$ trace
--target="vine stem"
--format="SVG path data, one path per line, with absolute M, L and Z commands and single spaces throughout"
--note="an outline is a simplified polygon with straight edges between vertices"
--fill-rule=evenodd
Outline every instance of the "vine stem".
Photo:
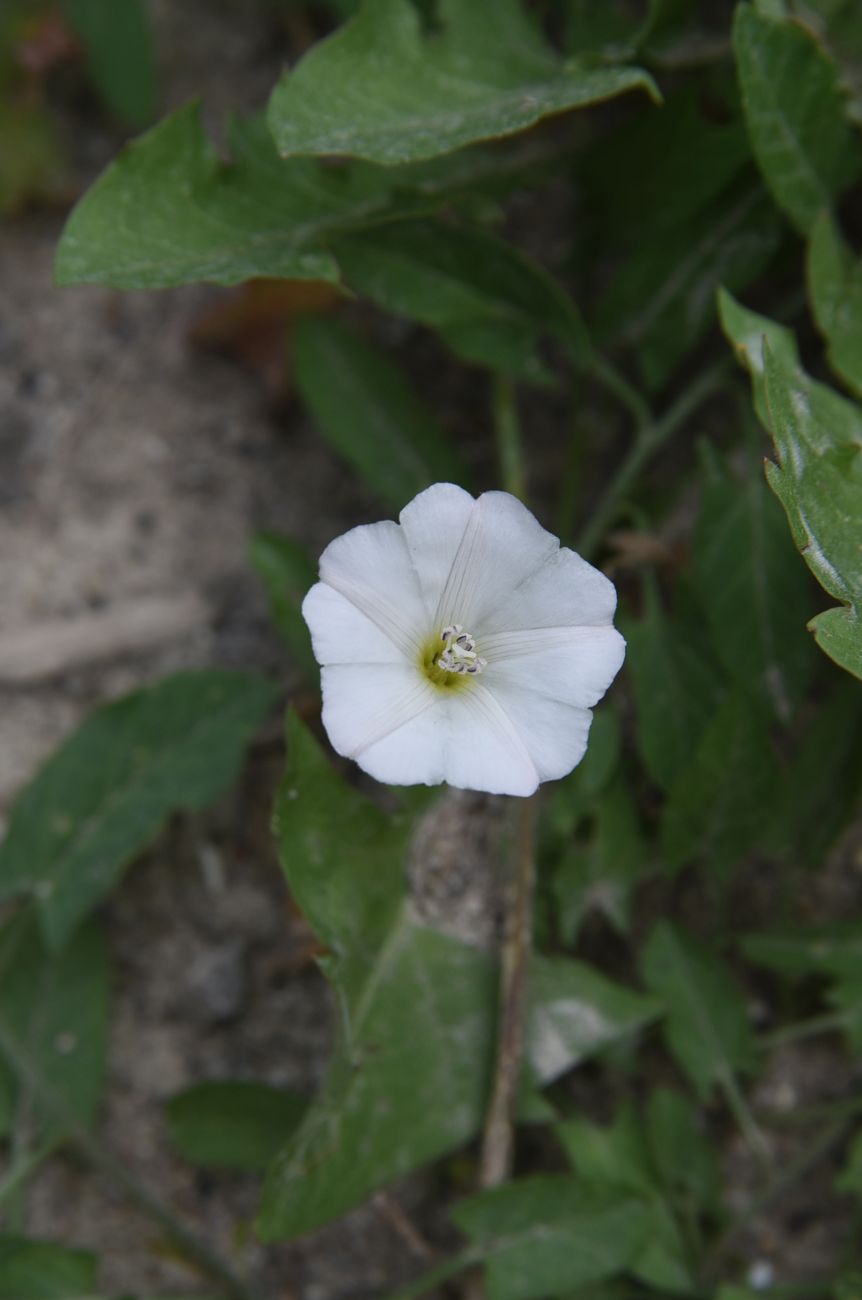
M 501 958 L 497 1052 L 491 1097 L 485 1120 L 480 1159 L 479 1184 L 482 1190 L 498 1186 L 508 1178 L 512 1168 L 514 1123 L 523 1053 L 528 967 L 532 943 L 533 900 L 535 884 L 535 857 L 534 844 L 538 802 L 538 795 L 521 800 L 518 816 L 514 869 L 509 884 Z
M 756 1196 L 746 1210 L 731 1221 L 713 1245 L 707 1257 L 703 1270 L 704 1279 L 712 1282 L 720 1276 L 721 1265 L 739 1238 L 748 1230 L 756 1217 L 767 1210 L 798 1182 L 809 1174 L 845 1137 L 853 1122 L 852 1116 L 843 1116 L 829 1125 Z
M 611 524 L 626 495 L 646 464 L 667 442 L 704 400 L 720 387 L 730 370 L 733 358 L 721 358 L 700 372 L 660 417 L 654 418 L 644 400 L 608 363 L 594 359 L 592 368 L 595 375 L 629 410 L 635 420 L 635 435 L 632 444 L 605 488 L 576 543 L 576 550 L 588 559 Z
M 501 374 L 493 374 L 492 407 L 500 476 L 505 490 L 523 501 L 526 493 L 526 467 L 520 423 L 518 415 L 515 382 L 508 376 Z
M 844 1031 L 852 1024 L 852 1015 L 847 1011 L 836 1011 L 825 1013 L 807 1020 L 780 1027 L 763 1035 L 761 1041 L 767 1049 L 773 1049 L 788 1043 L 801 1041 L 822 1034 Z
M 256 1295 L 235 1272 L 231 1266 L 177 1219 L 172 1209 L 151 1191 L 137 1181 L 122 1162 L 105 1149 L 78 1123 L 58 1089 L 46 1079 L 26 1048 L 0 1019 L 0 1054 L 6 1058 L 16 1074 L 42 1102 L 46 1108 L 62 1125 L 65 1137 L 91 1166 L 120 1188 L 129 1200 L 160 1226 L 182 1254 L 204 1274 L 224 1285 L 231 1300 L 257 1300 Z

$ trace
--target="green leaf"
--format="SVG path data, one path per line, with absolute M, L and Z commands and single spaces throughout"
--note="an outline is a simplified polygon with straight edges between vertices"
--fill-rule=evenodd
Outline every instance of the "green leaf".
M 565 841 L 573 836 L 580 821 L 591 814 L 595 802 L 608 786 L 618 770 L 621 747 L 621 736 L 619 719 L 612 709 L 606 708 L 597 712 L 591 725 L 589 746 L 583 759 L 567 777 L 550 784 L 541 807 L 543 835 L 557 842 Z
M 642 1123 L 633 1106 L 624 1105 L 610 1126 L 602 1127 L 582 1118 L 569 1121 L 557 1126 L 556 1132 L 574 1169 L 587 1184 L 598 1189 L 615 1189 L 639 1198 L 650 1223 L 648 1238 L 630 1265 L 630 1272 L 652 1285 L 674 1293 L 687 1293 L 692 1285 L 684 1244 L 678 1227 L 663 1198 L 651 1160 Z
M 465 360 L 489 366 L 528 380 L 545 381 L 548 375 L 537 351 L 541 337 L 553 334 L 577 354 L 584 348 L 584 327 L 574 304 L 560 286 L 542 267 L 509 244 L 485 232 L 449 222 L 408 220 L 380 231 L 364 232 L 338 240 L 334 250 L 349 287 L 386 310 L 437 329 L 452 349 Z
M 624 1272 L 635 1259 L 649 1230 L 649 1218 L 637 1201 L 586 1189 L 578 1179 L 550 1175 L 517 1180 L 459 1203 L 452 1215 L 457 1225 L 475 1244 L 475 1254 L 484 1259 L 488 1300 L 540 1300 L 573 1287 L 583 1286 Z
M 743 171 L 750 167 L 751 156 L 742 116 L 733 87 L 725 77 L 681 88 L 659 105 L 649 105 L 600 137 L 576 164 L 586 197 L 584 217 L 592 234 L 606 247 L 617 247 L 630 253 L 647 243 L 655 254 L 659 241 L 711 209 Z M 632 175 L 638 175 L 638 203 L 630 203 Z M 703 166 L 691 167 L 693 157 L 703 159 Z
M 829 594 L 844 602 L 843 607 L 830 609 L 814 618 L 809 625 L 822 649 L 842 667 L 862 679 L 862 440 L 839 443 L 838 439 L 853 428 L 820 425 L 805 383 L 778 358 L 767 353 L 765 369 L 766 400 L 779 463 L 767 466 L 767 479 L 784 507 L 795 540 L 812 572 Z
M 147 12 L 140 0 L 63 0 L 63 11 L 73 29 L 85 45 L 88 69 L 94 85 L 108 108 L 131 127 L 145 126 L 155 115 L 157 104 L 157 85 L 154 48 Z
M 314 683 L 318 678 L 318 667 L 311 648 L 310 634 L 301 613 L 301 605 L 307 591 L 317 580 L 317 568 L 302 545 L 294 539 L 278 533 L 266 531 L 256 534 L 251 541 L 249 549 L 250 562 L 264 583 L 268 597 L 271 618 L 306 677 Z
M 93 1124 L 102 1090 L 107 1045 L 110 971 L 108 954 L 102 934 L 92 922 L 82 927 L 59 956 L 52 956 L 43 946 L 32 910 L 26 910 L 6 923 L 0 934 L 0 1031 L 12 1050 L 25 1052 L 31 1068 L 50 1085 L 62 1079 L 62 1115 L 24 1076 L 16 1080 L 16 1061 L 7 1056 L 0 1068 L 1 1088 L 12 1100 L 12 1119 L 20 1105 L 26 1105 L 30 1119 L 32 1145 L 48 1148 L 73 1126 L 88 1128 Z M 5 1055 L 0 1041 L 0 1061 Z
M 649 988 L 666 1006 L 665 1035 L 668 1047 L 702 1098 L 707 1099 L 716 1083 L 725 1087 L 735 1074 L 751 1071 L 756 1063 L 755 1043 L 744 999 L 724 964 L 700 940 L 696 941 L 668 922 L 662 921 L 653 930 L 643 952 L 642 961 L 643 976 Z
M 692 754 L 715 711 L 722 692 L 722 683 L 708 644 L 703 646 L 695 628 L 678 614 L 666 615 L 653 585 L 647 585 L 645 592 L 645 614 L 638 623 L 626 622 L 624 630 L 628 645 L 627 664 L 632 677 L 637 714 L 639 751 L 649 774 L 656 783 L 667 789 L 689 768 Z
M 720 1201 L 721 1173 L 716 1152 L 707 1135 L 696 1108 L 689 1098 L 678 1092 L 660 1088 L 650 1093 L 646 1109 L 646 1138 L 652 1162 L 668 1199 L 684 1214 L 690 1214 L 692 1209 L 714 1212 Z
M 464 482 L 466 473 L 463 463 L 429 411 L 425 408 L 395 364 L 355 334 L 342 321 L 310 316 L 296 324 L 293 337 L 293 362 L 297 386 L 323 434 L 380 497 L 398 509 L 434 481 Z
M 736 89 L 726 72 L 704 74 L 669 97 L 660 108 L 650 107 L 624 120 L 614 132 L 602 134 L 577 168 L 584 194 L 576 254 L 582 277 L 595 284 L 595 267 L 610 264 L 614 272 L 607 285 L 603 276 L 592 326 L 601 339 L 635 346 L 644 378 L 651 387 L 659 387 L 714 321 L 712 294 L 721 280 L 740 288 L 760 274 L 782 242 L 783 225 L 759 179 L 751 157 Z M 638 202 L 631 203 L 631 176 L 638 176 Z
M 738 360 L 750 372 L 756 412 L 762 424 L 768 427 L 768 414 L 766 409 L 764 379 L 764 343 L 792 369 L 799 368 L 799 358 L 795 335 L 793 331 L 743 306 L 724 288 L 720 288 L 718 294 L 718 310 L 723 331 L 734 349 Z
M 822 975 L 831 976 L 862 976 L 862 923 L 853 920 L 789 930 L 744 935 L 741 941 L 742 952 L 753 962 L 782 974 L 794 976 Z
M 564 850 L 553 877 L 553 888 L 559 928 L 568 943 L 574 943 L 581 923 L 588 914 L 598 911 L 604 914 L 617 930 L 624 933 L 628 930 L 631 894 L 644 869 L 647 852 L 643 839 L 636 804 L 622 774 L 617 774 L 611 785 L 597 797 L 592 806 L 592 822 L 587 836 L 571 840 Z
M 16 802 L 0 852 L 0 899 L 30 892 L 38 904 L 43 933 L 50 947 L 58 949 L 84 915 L 111 889 L 125 866 L 153 840 L 172 811 L 201 808 L 216 798 L 235 776 L 245 746 L 273 702 L 276 688 L 264 678 L 250 674 L 215 669 L 181 673 L 97 709 L 49 760 Z
M 714 294 L 722 282 L 739 291 L 764 271 L 781 244 L 781 224 L 759 181 L 747 175 L 727 191 L 714 206 L 670 230 L 658 232 L 655 243 L 641 243 L 617 273 L 602 301 L 595 328 L 598 335 L 635 346 L 643 379 L 653 390 L 664 384 L 683 357 L 701 339 L 714 320 Z
M 694 578 L 702 595 L 716 651 L 729 677 L 745 692 L 766 703 L 780 720 L 788 723 L 804 695 L 817 662 L 805 627 L 809 605 L 809 583 L 794 554 L 781 511 L 764 482 L 758 448 L 753 438 L 747 438 L 747 461 L 740 479 L 732 474 L 706 446 L 702 458 L 702 499 L 694 545 Z
M 80 1300 L 94 1291 L 97 1265 L 96 1257 L 91 1253 L 11 1235 L 0 1235 L 0 1300 Z
M 862 1130 L 853 1137 L 844 1167 L 834 1184 L 836 1190 L 840 1192 L 853 1195 L 858 1199 L 862 1199 Z
M 749 370 L 757 414 L 768 431 L 772 431 L 771 418 L 766 399 L 766 352 L 770 354 L 775 365 L 790 377 L 798 394 L 800 419 L 804 428 L 806 439 L 816 451 L 826 451 L 845 442 L 862 446 L 862 408 L 826 385 L 812 380 L 800 366 L 795 336 L 792 331 L 740 305 L 725 290 L 719 293 L 719 309 L 724 329 L 741 363 Z
M 792 977 L 818 977 L 829 981 L 825 999 L 838 1011 L 852 1052 L 857 1055 L 862 1054 L 862 926 L 857 922 L 849 921 L 788 931 L 744 936 L 741 946 L 746 956 L 755 963 Z
M 549 1083 L 569 1069 L 607 1047 L 628 1038 L 654 1020 L 662 1009 L 657 1001 L 611 981 L 588 965 L 566 959 L 535 956 L 531 962 L 528 984 L 529 1014 L 526 1035 L 529 1059 L 540 1083 Z
M 281 154 L 348 154 L 390 164 L 433 157 L 481 140 L 508 135 L 527 128 L 547 115 L 607 99 L 639 87 L 658 97 L 652 78 L 640 69 L 590 66 L 573 61 L 563 63 L 540 36 L 537 28 L 515 0 L 473 0 L 466 6 L 455 0 L 438 0 L 431 30 L 423 31 L 422 16 L 410 0 L 367 0 L 357 17 L 315 47 L 279 82 L 270 101 L 269 122 Z
M 220 1080 L 200 1083 L 171 1098 L 167 1110 L 171 1140 L 179 1153 L 192 1163 L 211 1168 L 263 1171 L 271 1159 L 274 1150 L 283 1144 L 300 1123 L 307 1106 L 307 1099 L 292 1092 L 249 1080 Z
M 772 807 L 766 844 L 770 852 L 785 860 L 813 867 L 821 864 L 827 850 L 840 834 L 859 799 L 862 782 L 862 755 L 858 742 L 862 727 L 862 693 L 856 683 L 845 678 L 823 703 L 798 741 L 795 753 L 782 771 Z
M 497 982 L 496 965 L 490 955 L 418 922 L 405 895 L 403 858 L 411 827 L 403 817 L 389 818 L 336 777 L 311 735 L 291 716 L 288 725 L 290 767 L 277 804 L 276 822 L 284 866 L 296 901 L 329 951 L 324 970 L 334 983 L 342 1015 L 339 1042 L 324 1086 L 297 1132 L 276 1159 L 265 1186 L 259 1228 L 265 1239 L 297 1236 L 337 1217 L 387 1181 L 464 1143 L 479 1131 L 485 1110 L 492 1065 Z M 580 1060 L 631 1034 L 657 1012 L 653 1001 L 614 984 L 581 964 L 535 959 L 530 974 L 529 1064 L 538 1083 L 547 1082 Z
M 339 281 L 338 266 L 324 243 L 341 231 L 387 219 L 400 211 L 427 210 L 430 198 L 420 195 L 393 200 L 394 179 L 381 169 L 365 166 L 333 167 L 316 160 L 298 159 L 281 161 L 261 119 L 228 123 L 233 165 L 223 163 L 202 129 L 198 106 L 190 105 L 173 114 L 126 148 L 81 199 L 68 220 L 58 248 L 55 272 L 59 284 L 98 283 L 124 288 L 164 288 L 200 279 L 230 286 L 256 276 Z
M 674 871 L 690 860 L 705 861 L 721 872 L 729 870 L 764 835 L 777 777 L 777 763 L 770 742 L 767 721 L 742 692 L 728 694 L 670 788 L 662 822 L 662 847 L 667 868 Z
M 604 1185 L 624 1190 L 637 1196 L 651 1196 L 658 1190 L 640 1118 L 631 1104 L 626 1104 L 619 1110 L 611 1125 L 601 1126 L 583 1117 L 567 1120 L 557 1125 L 554 1130 L 564 1149 L 572 1167 L 584 1181 L 596 1186 Z
M 734 49 L 751 144 L 765 180 L 776 201 L 799 231 L 806 234 L 822 208 L 828 207 L 860 173 L 859 148 L 846 114 L 846 96 L 837 67 L 809 30 L 796 22 L 768 17 L 745 3 L 736 8 L 733 30 Z
M 813 224 L 809 245 L 807 269 L 809 292 L 816 321 L 828 344 L 829 361 L 833 368 L 858 395 L 862 395 L 862 261 L 856 259 L 843 241 L 833 220 L 825 211 Z

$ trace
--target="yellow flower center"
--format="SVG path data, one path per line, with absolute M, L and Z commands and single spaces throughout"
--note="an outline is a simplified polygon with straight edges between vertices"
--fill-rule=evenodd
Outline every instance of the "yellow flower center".
M 488 662 L 478 654 L 474 637 L 460 625 L 454 624 L 447 627 L 425 644 L 420 655 L 420 664 L 423 672 L 430 682 L 441 690 L 461 689 L 482 672 Z

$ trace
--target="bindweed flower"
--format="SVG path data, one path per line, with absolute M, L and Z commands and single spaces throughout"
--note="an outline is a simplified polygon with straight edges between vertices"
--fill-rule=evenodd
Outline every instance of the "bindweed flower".
M 323 722 L 333 747 L 383 783 L 436 784 L 524 797 L 533 793 L 540 782 L 564 776 L 584 757 L 592 708 L 608 688 L 624 660 L 625 641 L 612 625 L 617 598 L 612 582 L 582 558 L 559 543 L 514 496 L 492 491 L 476 499 L 459 487 L 442 482 L 423 491 L 401 511 L 399 524 L 389 521 L 357 527 L 330 543 L 320 559 L 320 580 L 305 597 L 303 611 L 322 670 Z

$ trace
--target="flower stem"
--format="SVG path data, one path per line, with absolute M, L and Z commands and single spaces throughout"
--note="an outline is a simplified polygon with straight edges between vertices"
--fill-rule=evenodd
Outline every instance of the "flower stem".
M 77 1120 L 60 1091 L 47 1079 L 27 1048 L 0 1019 L 0 1053 L 13 1069 L 20 1082 L 26 1085 L 63 1128 L 65 1138 L 91 1166 L 120 1188 L 127 1198 L 159 1225 L 186 1259 L 195 1265 L 201 1273 L 223 1284 L 232 1300 L 256 1300 L 255 1296 L 229 1264 L 177 1219 L 170 1207 L 133 1177 L 124 1164 L 101 1146 Z
M 769 1050 L 788 1043 L 799 1041 L 822 1034 L 847 1030 L 852 1022 L 852 1014 L 847 1011 L 835 1011 L 825 1013 L 809 1019 L 780 1027 L 764 1035 L 760 1041 Z
M 493 387 L 492 404 L 500 474 L 504 489 L 521 500 L 525 500 L 526 486 L 526 466 L 517 407 L 516 391 L 514 381 L 508 376 L 496 374 L 492 378 Z
M 523 1052 L 528 967 L 532 940 L 532 921 L 535 878 L 535 857 L 534 844 L 538 797 L 534 795 L 521 802 L 519 810 L 515 861 L 507 902 L 501 961 L 497 1054 L 491 1098 L 486 1117 L 480 1158 L 479 1185 L 484 1189 L 500 1185 L 510 1175 L 513 1155 L 513 1132 Z
M 781 1199 L 788 1190 L 805 1177 L 842 1141 L 853 1122 L 852 1116 L 845 1116 L 826 1126 L 807 1147 L 779 1172 L 739 1215 L 732 1219 L 713 1245 L 704 1264 L 703 1273 L 706 1280 L 713 1281 L 720 1277 L 721 1267 L 739 1238 L 749 1231 L 756 1218 Z
M 764 1168 L 769 1168 L 769 1146 L 753 1115 L 733 1073 L 729 1069 L 717 1080 L 727 1105 L 737 1124 L 748 1147 Z
M 576 550 L 588 558 L 595 550 L 600 540 L 614 519 L 631 487 L 648 461 L 662 448 L 704 400 L 720 387 L 732 367 L 732 357 L 723 356 L 700 372 L 660 417 L 653 419 L 647 406 L 627 382 L 611 368 L 613 384 L 608 382 L 607 366 L 595 372 L 606 386 L 627 406 L 635 420 L 635 436 L 630 448 L 607 485 L 576 543 Z

